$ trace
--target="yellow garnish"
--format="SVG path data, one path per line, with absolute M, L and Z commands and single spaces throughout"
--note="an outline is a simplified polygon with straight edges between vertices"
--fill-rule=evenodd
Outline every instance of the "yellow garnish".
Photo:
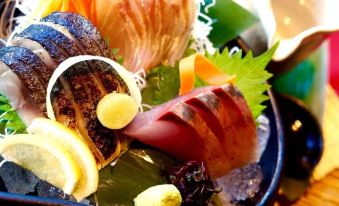
M 77 185 L 78 181 L 81 176 L 81 170 L 72 155 L 55 140 L 41 135 L 22 134 L 18 135 L 12 135 L 0 140 L 0 153 L 6 160 L 11 161 L 31 171 L 41 179 L 46 181 L 58 188 L 62 189 L 67 194 L 72 194 Z
M 43 118 L 36 118 L 32 123 L 26 130 L 30 133 L 36 135 L 44 136 L 48 140 L 55 141 L 68 151 L 71 155 L 76 161 L 80 169 L 81 175 L 79 180 L 72 194 L 76 200 L 80 201 L 91 194 L 95 192 L 97 189 L 99 177 L 95 159 L 91 151 L 88 146 L 80 136 L 72 130 L 59 123 L 55 121 Z
M 118 93 L 110 93 L 100 100 L 97 106 L 97 116 L 102 125 L 108 128 L 113 129 L 120 129 L 128 125 L 134 118 L 138 112 L 138 108 L 137 104 L 134 99 L 130 96 L 126 94 Z

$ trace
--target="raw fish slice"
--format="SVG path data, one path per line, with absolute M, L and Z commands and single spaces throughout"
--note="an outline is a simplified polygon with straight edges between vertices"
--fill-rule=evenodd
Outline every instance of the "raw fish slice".
M 237 108 L 232 108 L 232 103 L 223 102 L 225 101 L 222 96 L 218 96 L 213 93 L 213 89 L 219 89 L 217 88 L 212 88 L 211 91 L 206 92 L 198 95 L 188 101 L 188 104 L 193 105 L 197 109 L 198 113 L 202 116 L 206 123 L 214 132 L 219 139 L 220 143 L 223 148 L 226 155 L 227 161 L 226 161 L 230 168 L 237 168 L 245 164 L 250 159 L 252 159 L 252 156 L 248 156 L 248 152 L 243 152 L 242 150 L 245 146 L 246 150 L 251 138 L 256 138 L 256 133 L 246 133 L 246 138 L 243 137 L 244 133 L 239 130 L 246 130 L 243 124 L 244 120 L 243 113 L 236 111 L 241 111 Z M 251 123 L 248 123 L 247 127 L 251 127 Z M 230 116 L 229 111 L 234 115 Z M 254 147 L 252 151 L 256 151 Z M 250 135 L 254 134 L 254 136 Z
M 234 144 L 238 146 L 234 150 L 239 154 L 233 163 L 237 167 L 243 166 L 245 162 L 253 162 L 257 160 L 258 156 L 258 141 L 256 131 L 256 127 L 255 122 L 245 100 L 242 95 L 238 90 L 228 85 L 220 88 L 215 89 L 213 92 L 220 97 L 225 107 L 228 107 L 227 111 L 234 125 L 237 128 L 238 134 L 234 140 Z M 246 139 L 244 140 L 244 136 Z
M 245 100 L 236 88 L 229 84 L 218 86 L 211 86 L 198 88 L 187 94 L 176 98 L 168 102 L 153 108 L 151 110 L 137 115 L 133 122 L 121 131 L 121 133 L 158 148 L 183 161 L 197 160 L 201 160 L 205 161 L 209 172 L 213 178 L 219 177 L 234 169 L 255 161 L 257 157 L 258 145 L 255 122 Z M 176 148 L 172 145 L 183 142 L 187 145 L 192 145 L 186 148 Z M 172 124 L 181 124 L 176 127 Z M 199 141 L 203 146 L 198 146 Z M 200 153 L 195 152 L 200 149 Z
M 203 147 L 200 148 L 202 157 L 202 160 L 206 162 L 207 169 L 212 178 L 219 177 L 224 175 L 225 171 L 230 171 L 231 169 L 227 163 L 227 157 L 225 154 L 222 146 L 218 139 L 207 125 L 203 118 L 195 108 L 183 102 L 179 102 L 178 104 L 173 107 L 170 111 L 159 120 L 166 119 L 167 116 L 171 116 L 173 115 L 179 118 L 183 122 L 185 123 L 187 127 L 191 127 L 195 131 L 196 137 L 194 141 L 200 141 L 203 143 Z M 190 149 L 191 147 L 186 148 Z
M 96 19 L 97 27 L 104 37 L 109 39 L 110 48 L 119 48 L 119 53 L 124 59 L 124 66 L 133 72 L 143 68 L 147 70 L 161 63 L 173 65 L 181 58 L 188 44 L 191 29 L 196 16 L 196 4 L 194 0 L 117 0 L 113 1 L 97 0 L 95 2 L 96 16 L 90 19 Z M 98 12 L 103 10 L 109 10 L 106 12 Z
M 203 143 L 197 135 L 194 129 L 186 126 L 188 125 L 175 116 L 169 117 L 156 121 L 152 124 L 146 125 L 131 133 L 126 131 L 125 135 L 129 135 L 139 140 L 148 139 L 143 143 L 151 145 L 157 148 L 161 148 L 161 150 L 169 154 L 178 159 L 192 160 L 193 159 L 199 160 L 203 160 L 201 153 L 201 148 L 203 147 Z M 185 151 L 189 148 L 190 152 Z M 154 128 L 157 128 L 156 133 L 155 132 Z
M 199 113 L 216 136 L 224 138 L 225 134 L 223 123 L 227 121 L 225 121 L 225 117 L 227 118 L 228 115 L 227 112 L 223 106 L 218 96 L 217 96 L 212 92 L 208 90 L 201 93 L 188 100 L 187 103 L 191 106 L 197 108 L 195 109 L 199 111 Z M 230 122 L 229 120 L 228 123 Z

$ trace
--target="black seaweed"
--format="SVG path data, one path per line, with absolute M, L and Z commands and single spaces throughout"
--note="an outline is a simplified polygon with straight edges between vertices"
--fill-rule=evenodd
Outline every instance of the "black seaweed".
M 165 171 L 165 177 L 167 178 L 168 182 L 176 186 L 180 192 L 183 200 L 182 206 L 204 206 L 208 204 L 213 194 L 221 192 L 221 187 L 216 186 L 210 178 L 207 172 L 203 162 L 191 161 L 184 164 L 174 166 Z
M 3 157 L 0 156 L 0 161 L 2 162 L 0 168 L 0 190 L 6 192 L 14 193 L 18 194 L 31 195 L 41 197 L 58 198 L 56 199 L 70 200 L 75 201 L 74 197 L 66 194 L 61 190 L 46 182 L 40 179 L 28 170 L 12 162 L 7 161 L 3 162 Z

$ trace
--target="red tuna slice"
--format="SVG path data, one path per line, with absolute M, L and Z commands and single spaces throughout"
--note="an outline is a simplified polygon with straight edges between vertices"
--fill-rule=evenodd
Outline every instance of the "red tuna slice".
M 258 141 L 256 131 L 256 125 L 251 112 L 245 100 L 242 95 L 237 89 L 230 85 L 224 85 L 218 88 L 214 88 L 213 91 L 217 96 L 219 96 L 227 110 L 233 123 L 229 126 L 234 126 L 239 134 L 233 137 L 234 144 L 237 146 L 233 146 L 234 152 L 237 155 L 233 162 L 232 166 L 235 168 L 243 166 L 245 164 L 256 161 L 258 157 Z M 226 130 L 229 128 L 225 128 Z
M 185 123 L 187 127 L 191 127 L 195 132 L 190 135 L 196 137 L 192 141 L 198 141 L 203 143 L 203 145 L 200 149 L 202 159 L 206 164 L 208 172 L 212 178 L 216 178 L 222 176 L 230 170 L 229 164 L 227 164 L 227 158 L 221 145 L 218 139 L 199 114 L 198 110 L 184 102 L 179 102 L 174 106 L 165 114 L 160 118 L 163 119 L 171 118 L 174 116 L 178 118 Z M 186 152 L 193 149 L 193 145 L 186 148 Z M 191 160 L 197 160 L 195 159 L 183 159 L 182 157 L 178 157 L 182 160 L 188 161 Z M 185 135 L 180 138 L 187 138 Z
M 183 102 L 199 94 L 207 90 L 207 86 L 203 88 L 198 88 L 187 94 L 183 96 L 179 96 L 172 100 L 161 105 L 154 107 L 149 111 L 140 114 L 136 116 L 132 123 L 128 125 L 128 126 L 124 131 L 132 134 L 137 130 L 148 124 L 151 124 L 162 117 L 165 114 L 176 104 L 179 102 Z
M 226 86 L 214 86 L 199 88 L 186 95 L 174 99 L 164 104 L 158 106 L 145 113 L 138 114 L 132 123 L 122 130 L 121 132 L 144 143 L 158 148 L 182 161 L 197 160 L 204 160 L 210 175 L 214 178 L 224 175 L 230 170 L 244 165 L 254 160 L 256 156 L 257 144 L 255 123 L 245 101 L 238 91 L 234 89 L 231 85 Z
M 187 160 L 192 160 L 203 161 L 201 153 L 201 148 L 203 148 L 203 142 L 198 140 L 200 139 L 196 137 L 194 130 L 179 119 L 175 117 L 171 117 L 167 116 L 166 120 L 159 120 L 155 121 L 151 124 L 148 124 L 135 130 L 126 130 L 122 133 L 137 139 L 142 142 L 148 145 L 152 145 L 153 147 L 158 148 L 167 153 L 178 159 Z M 187 152 L 189 148 L 189 152 Z
M 222 124 L 230 122 L 229 118 L 227 114 L 224 109 L 224 107 L 221 101 L 218 96 L 215 95 L 212 91 L 208 90 L 205 91 L 187 100 L 186 103 L 195 108 L 203 119 L 204 119 L 206 123 L 217 137 L 222 137 L 226 134 L 223 128 L 225 126 Z
M 218 138 L 219 142 L 225 153 L 227 160 L 226 164 L 230 164 L 229 168 L 234 168 L 239 167 L 236 160 L 238 156 L 237 151 L 239 135 L 237 122 L 243 118 L 240 113 L 232 119 L 228 113 L 228 109 L 221 99 L 211 91 L 205 92 L 207 93 L 200 94 L 193 98 L 188 101 L 187 103 L 194 107 L 198 113 L 205 121 L 207 125 L 211 128 L 214 133 Z

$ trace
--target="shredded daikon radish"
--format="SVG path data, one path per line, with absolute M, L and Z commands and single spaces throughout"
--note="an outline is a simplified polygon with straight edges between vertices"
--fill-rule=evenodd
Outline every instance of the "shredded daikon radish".
M 193 49 L 199 53 L 203 54 L 207 52 L 211 54 L 215 53 L 216 50 L 211 42 L 208 37 L 213 28 L 212 26 L 213 22 L 211 18 L 205 14 L 203 14 L 201 10 L 201 6 L 205 6 L 205 13 L 208 13 L 209 8 L 215 6 L 215 0 L 214 0 L 209 4 L 207 6 L 204 0 L 198 0 L 196 1 L 197 9 L 197 15 L 196 20 L 193 25 L 192 36 L 194 41 L 191 47 Z
M 6 36 L 7 42 L 10 42 L 16 34 L 20 33 L 22 31 L 27 27 L 33 22 L 36 20 L 32 18 L 33 11 L 39 6 L 40 1 L 38 0 L 9 0 L 4 2 L 11 2 L 16 4 L 11 8 L 13 13 L 12 14 L 9 18 L 5 19 L 10 24 L 8 28 L 8 35 Z M 22 13 L 22 15 L 20 16 L 14 17 L 14 13 L 16 9 Z M 3 18 L 2 20 L 4 14 L 2 12 L 1 20 L 1 24 L 3 20 Z
M 145 78 L 146 78 L 146 73 L 144 69 L 142 69 L 138 70 L 138 71 L 134 73 L 134 77 L 138 86 L 140 90 L 142 90 L 147 86 L 147 82 Z
M 74 65 L 80 62 L 92 60 L 96 60 L 103 61 L 112 66 L 112 68 L 116 71 L 126 84 L 129 90 L 129 92 L 131 96 L 135 101 L 137 104 L 139 108 L 141 104 L 141 94 L 136 82 L 132 73 L 128 71 L 122 66 L 116 62 L 110 59 L 97 56 L 83 55 L 81 56 L 71 57 L 60 64 L 55 70 L 52 76 L 49 81 L 47 89 L 46 102 L 47 115 L 50 119 L 55 120 L 56 118 L 53 109 L 51 101 L 51 94 L 53 87 L 58 79 L 63 73 Z

